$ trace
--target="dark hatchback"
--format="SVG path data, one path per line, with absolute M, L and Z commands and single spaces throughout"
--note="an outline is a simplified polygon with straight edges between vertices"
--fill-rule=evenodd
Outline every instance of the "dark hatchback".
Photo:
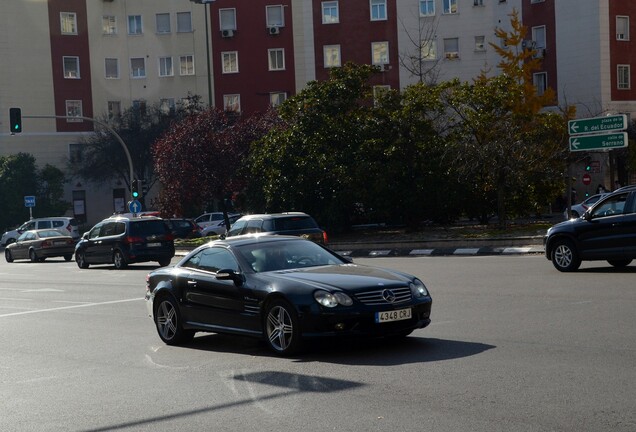
M 164 219 L 164 221 L 167 225 L 175 238 L 186 239 L 198 238 L 202 236 L 201 232 L 201 228 L 191 219 L 183 218 L 171 218 L 167 219 Z
M 227 234 L 227 237 L 240 235 L 260 233 L 299 236 L 326 245 L 328 242 L 327 233 L 322 229 L 318 225 L 314 219 L 306 213 L 298 212 L 289 212 L 285 213 L 259 214 L 245 215 L 234 222 Z
M 85 234 L 75 247 L 75 258 L 78 266 L 83 269 L 87 268 L 92 264 L 113 264 L 116 269 L 125 269 L 128 264 L 155 261 L 159 262 L 159 266 L 168 266 L 175 253 L 173 235 L 162 219 L 155 217 L 129 218 L 121 217 L 107 218 L 96 225 Z
M 605 260 L 615 267 L 624 267 L 630 264 L 636 257 L 636 185 L 622 188 L 602 198 L 584 213 L 580 218 L 562 222 L 550 228 L 544 238 L 545 254 L 546 258 L 551 260 L 556 269 L 563 272 L 574 271 L 578 269 L 582 261 Z
M 153 319 L 160 338 L 168 345 L 189 342 L 197 331 L 234 334 L 262 338 L 276 354 L 287 355 L 299 350 L 303 339 L 314 337 L 361 336 L 405 337 L 416 329 L 429 325 L 432 300 L 423 282 L 414 276 L 397 271 L 355 264 L 315 242 L 292 236 L 250 235 L 213 241 L 194 250 L 173 267 L 162 268 L 150 273 L 147 278 L 146 300 L 149 314 Z

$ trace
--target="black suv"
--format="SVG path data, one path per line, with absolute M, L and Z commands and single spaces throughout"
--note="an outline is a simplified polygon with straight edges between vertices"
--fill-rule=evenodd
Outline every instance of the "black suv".
M 636 256 L 636 185 L 621 188 L 602 198 L 585 212 L 580 218 L 562 222 L 550 228 L 544 238 L 545 254 L 547 259 L 551 260 L 556 269 L 563 272 L 574 271 L 578 269 L 582 260 L 606 260 L 615 267 L 623 267 L 629 265 Z
M 300 236 L 321 244 L 327 244 L 327 235 L 325 231 L 320 228 L 312 217 L 302 212 L 290 212 L 288 213 L 256 214 L 244 216 L 238 219 L 231 227 L 226 236 L 233 236 L 246 234 L 259 233 Z
M 85 233 L 75 248 L 75 259 L 79 267 L 83 269 L 88 268 L 90 264 L 114 264 L 115 268 L 122 269 L 131 263 L 158 261 L 162 267 L 170 264 L 172 258 L 175 254 L 173 235 L 163 219 L 155 217 L 129 218 L 120 217 L 113 217 L 104 220 L 94 226 L 89 232 Z

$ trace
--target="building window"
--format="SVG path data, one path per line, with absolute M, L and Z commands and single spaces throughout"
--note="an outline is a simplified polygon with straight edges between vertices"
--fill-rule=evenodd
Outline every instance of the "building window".
M 389 46 L 389 42 L 374 42 L 371 44 L 372 50 L 372 65 L 384 65 L 389 63 L 388 50 Z
M 119 79 L 119 63 L 117 58 L 106 58 L 105 61 L 105 78 L 108 79 Z
M 546 72 L 543 72 L 539 73 L 534 73 L 533 76 L 533 83 L 536 89 L 536 92 L 538 96 L 540 96 L 544 94 L 547 88 L 547 74 Z
M 420 16 L 434 16 L 435 14 L 435 0 L 420 0 Z
M 287 98 L 287 96 L 286 92 L 274 92 L 270 93 L 270 105 L 274 107 L 280 106 Z
M 175 107 L 176 107 L 174 98 L 162 98 L 164 99 L 160 99 L 160 109 L 163 113 L 168 114 L 172 113 L 175 111 Z
M 284 53 L 284 49 L 269 49 L 268 51 L 269 67 L 269 71 L 285 70 Z
M 324 63 L 324 68 L 336 67 L 340 67 L 341 65 L 340 45 L 327 45 L 323 47 Z
M 107 103 L 108 117 L 110 119 L 119 119 L 121 115 L 121 102 L 119 101 L 108 101 Z
M 102 17 L 102 33 L 105 35 L 113 35 L 117 34 L 117 21 L 115 16 L 109 15 L 105 15 L 103 16 Z
M 138 35 L 143 33 L 142 24 L 142 19 L 141 15 L 131 15 L 129 16 L 128 17 L 128 34 L 131 35 Z
M 328 24 L 339 23 L 339 6 L 338 1 L 327 1 L 322 3 L 322 24 Z
M 622 40 L 626 41 L 630 39 L 629 30 L 629 16 L 616 16 L 616 40 Z
M 449 38 L 444 40 L 444 54 L 447 59 L 455 59 L 459 58 L 459 38 Z
M 422 60 L 437 60 L 437 55 L 436 40 L 426 40 L 421 42 L 421 56 Z
M 387 18 L 386 0 L 370 0 L 371 17 L 371 21 L 386 20 Z
M 443 0 L 443 13 L 446 14 L 455 14 L 458 12 L 457 7 L 457 0 Z
M 180 69 L 180 75 L 183 76 L 195 75 L 194 59 L 193 55 L 184 55 L 180 57 L 179 63 Z
M 630 65 L 617 65 L 617 72 L 618 75 L 617 80 L 617 88 L 620 90 L 628 90 L 631 88 L 630 77 Z
M 66 114 L 67 117 L 79 117 L 83 116 L 82 111 L 82 100 L 65 100 Z M 82 122 L 82 118 L 74 118 L 76 119 L 67 118 L 67 122 Z
M 479 51 L 481 52 L 486 51 L 485 40 L 485 36 L 475 36 L 474 40 L 475 44 L 475 51 Z
M 531 0 L 530 4 L 531 2 L 531 4 L 534 3 L 538 3 L 546 1 L 544 0 Z
M 79 57 L 73 57 L 69 56 L 67 57 L 63 57 L 63 68 L 64 78 L 69 79 L 80 79 L 80 74 Z
M 145 65 L 145 58 L 130 58 L 131 76 L 133 78 L 146 78 Z
M 78 163 L 82 162 L 83 158 L 83 145 L 81 144 L 76 143 L 73 143 L 69 144 L 69 159 L 71 163 Z
M 236 21 L 236 9 L 219 9 L 219 14 L 220 30 L 237 30 Z
M 275 6 L 266 6 L 266 23 L 267 27 L 280 27 L 284 26 L 283 5 L 277 5 Z
M 240 95 L 238 94 L 228 94 L 230 95 L 225 95 L 223 96 L 224 108 L 225 111 L 236 112 L 240 112 Z
M 170 19 L 170 13 L 157 13 L 156 16 L 156 32 L 159 34 L 166 34 L 171 32 Z
M 145 115 L 146 111 L 147 105 L 145 100 L 141 99 L 139 100 L 133 100 L 132 104 L 132 108 L 136 111 L 143 115 L 144 113 Z
M 482 0 L 474 0 L 474 6 L 482 6 L 484 5 L 484 1 Z
M 76 13 L 70 12 L 60 12 L 61 33 L 64 35 L 77 35 L 77 20 Z
M 162 77 L 167 77 L 172 76 L 174 75 L 173 66 L 173 62 L 172 57 L 160 57 L 159 60 L 159 76 Z
M 239 73 L 238 64 L 238 52 L 234 51 L 235 52 L 222 52 L 222 73 Z
M 177 33 L 188 33 L 192 32 L 192 21 L 190 12 L 179 12 L 175 15 L 177 15 Z

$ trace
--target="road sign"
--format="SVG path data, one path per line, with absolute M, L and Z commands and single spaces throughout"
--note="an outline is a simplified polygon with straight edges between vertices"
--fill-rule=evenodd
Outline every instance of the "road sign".
M 142 208 L 141 202 L 137 200 L 133 200 L 128 202 L 128 207 L 130 212 L 134 214 L 141 212 Z
M 570 151 L 580 151 L 597 150 L 617 148 L 623 148 L 628 146 L 627 132 L 616 132 L 618 133 L 591 135 L 579 135 L 570 137 L 569 140 Z
M 574 135 L 596 133 L 625 130 L 627 127 L 627 116 L 623 114 L 621 115 L 616 115 L 601 117 L 591 118 L 572 120 L 568 122 L 568 130 L 570 135 Z
M 24 196 L 24 203 L 25 207 L 35 207 L 36 203 L 36 201 L 35 196 Z
M 582 181 L 584 185 L 588 185 L 591 184 L 591 180 L 592 180 L 590 175 L 586 173 L 582 177 Z

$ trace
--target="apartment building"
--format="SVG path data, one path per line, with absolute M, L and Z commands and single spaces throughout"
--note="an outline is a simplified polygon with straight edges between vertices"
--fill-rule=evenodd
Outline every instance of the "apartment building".
M 300 91 L 311 81 L 327 79 L 330 70 L 349 61 L 377 65 L 381 71 L 371 82 L 375 87 L 401 89 L 417 81 L 436 82 L 457 78 L 467 81 L 481 73 L 496 75 L 499 58 L 491 44 L 502 44 L 494 35 L 494 28 L 510 29 L 510 14 L 516 9 L 528 28 L 527 41 L 543 59 L 543 67 L 533 76 L 538 92 L 550 87 L 556 91 L 560 105 L 575 104 L 580 117 L 636 112 L 636 95 L 631 85 L 633 57 L 632 24 L 636 16 L 636 3 L 619 0 L 351 0 L 217 0 L 207 5 L 186 0 L 17 0 L 4 3 L 0 22 L 0 108 L 0 154 L 33 153 L 40 166 L 49 163 L 64 169 L 67 160 L 76 153 L 78 138 L 94 130 L 93 122 L 72 117 L 113 117 L 128 107 L 160 102 L 167 110 L 189 94 L 201 95 L 203 101 L 224 109 L 248 113 L 267 110 Z M 88 185 L 75 178 L 66 187 L 67 200 L 74 203 L 72 214 L 91 223 L 121 208 L 128 194 L 121 184 Z M 11 137 L 7 127 L 9 107 L 22 107 L 23 133 Z M 69 116 L 65 118 L 30 118 L 34 116 Z

